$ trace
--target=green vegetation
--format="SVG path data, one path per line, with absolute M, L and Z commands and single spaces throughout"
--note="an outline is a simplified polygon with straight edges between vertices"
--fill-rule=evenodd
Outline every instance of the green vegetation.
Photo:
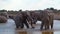
M 2 12 L 7 12 L 9 14 L 16 14 L 22 11 L 22 10 L 17 11 L 9 10 L 8 11 L 3 9 L 4 10 L 0 10 L 0 14 Z M 52 13 L 60 14 L 60 10 L 55 9 L 52 7 L 50 8 L 45 9 L 48 10 L 52 10 L 54 12 Z M 40 11 L 38 10 L 33 10 L 36 11 Z M 27 11 L 29 11 L 28 9 Z M 32 11 L 32 10 L 31 9 L 31 11 Z

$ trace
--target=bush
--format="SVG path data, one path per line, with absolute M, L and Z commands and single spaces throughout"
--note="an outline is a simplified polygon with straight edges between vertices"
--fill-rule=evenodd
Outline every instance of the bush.
M 3 16 L 0 16 L 0 23 L 6 23 L 7 22 L 7 18 Z

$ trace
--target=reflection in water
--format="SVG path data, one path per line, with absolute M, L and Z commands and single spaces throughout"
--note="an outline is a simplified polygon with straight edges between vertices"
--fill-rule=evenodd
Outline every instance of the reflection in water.
M 42 34 L 54 34 L 53 31 L 48 31 L 46 32 L 42 32 Z
M 14 32 L 17 34 L 60 34 L 60 31 L 16 31 L 18 32 Z
M 16 34 L 41 34 L 41 32 L 39 31 L 20 31 L 16 32 Z
M 20 34 L 54 34 L 54 32 L 52 31 L 41 31 L 43 32 L 39 31 L 27 31 L 29 32 L 25 31 L 20 31 L 15 33 Z
M 27 31 L 17 31 L 16 34 L 27 34 Z

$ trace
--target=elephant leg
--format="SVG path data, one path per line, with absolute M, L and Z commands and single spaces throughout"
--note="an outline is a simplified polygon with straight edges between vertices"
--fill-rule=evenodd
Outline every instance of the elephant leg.
M 19 24 L 16 23 L 16 28 L 19 28 Z
M 29 27 L 29 26 L 27 22 L 28 21 L 24 21 L 24 25 L 25 24 L 28 29 Z
M 43 29 L 43 25 L 42 24 L 40 29 L 42 30 Z
M 18 24 L 17 26 L 16 24 L 16 28 L 19 28 Z
M 45 30 L 49 29 L 49 22 L 47 22 L 49 21 L 45 22 L 44 26 L 45 24 Z
M 35 27 L 37 20 L 38 19 L 35 19 L 31 22 L 32 28 L 36 28 Z
M 51 23 L 51 30 L 53 27 L 53 23 Z
M 50 22 L 49 21 L 46 23 L 47 27 L 48 30 L 49 28 Z M 47 23 L 48 23 L 49 24 L 47 24 Z
M 53 27 L 53 14 L 51 17 L 51 30 Z
M 49 25 L 47 25 L 47 29 L 49 29 Z
M 24 28 L 24 25 L 21 21 L 20 27 L 23 28 Z
M 34 26 L 35 24 L 30 25 L 33 27 L 31 28 L 36 28 Z
M 40 30 L 41 29 L 42 31 L 44 24 L 43 22 L 42 22 Z
M 35 28 L 34 25 L 35 27 L 35 23 L 31 22 L 31 27 L 34 28 Z
M 45 29 L 46 31 L 47 27 L 45 24 Z

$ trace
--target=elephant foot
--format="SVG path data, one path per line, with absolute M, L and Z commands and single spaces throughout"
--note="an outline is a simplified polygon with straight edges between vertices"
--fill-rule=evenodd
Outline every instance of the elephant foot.
M 47 28 L 43 29 L 45 30 L 49 29 Z
M 17 30 L 20 28 L 15 28 Z
M 43 31 L 43 29 L 40 29 L 40 31 Z
M 36 27 L 31 27 L 34 29 Z
M 17 25 L 16 29 L 20 28 L 18 27 Z

